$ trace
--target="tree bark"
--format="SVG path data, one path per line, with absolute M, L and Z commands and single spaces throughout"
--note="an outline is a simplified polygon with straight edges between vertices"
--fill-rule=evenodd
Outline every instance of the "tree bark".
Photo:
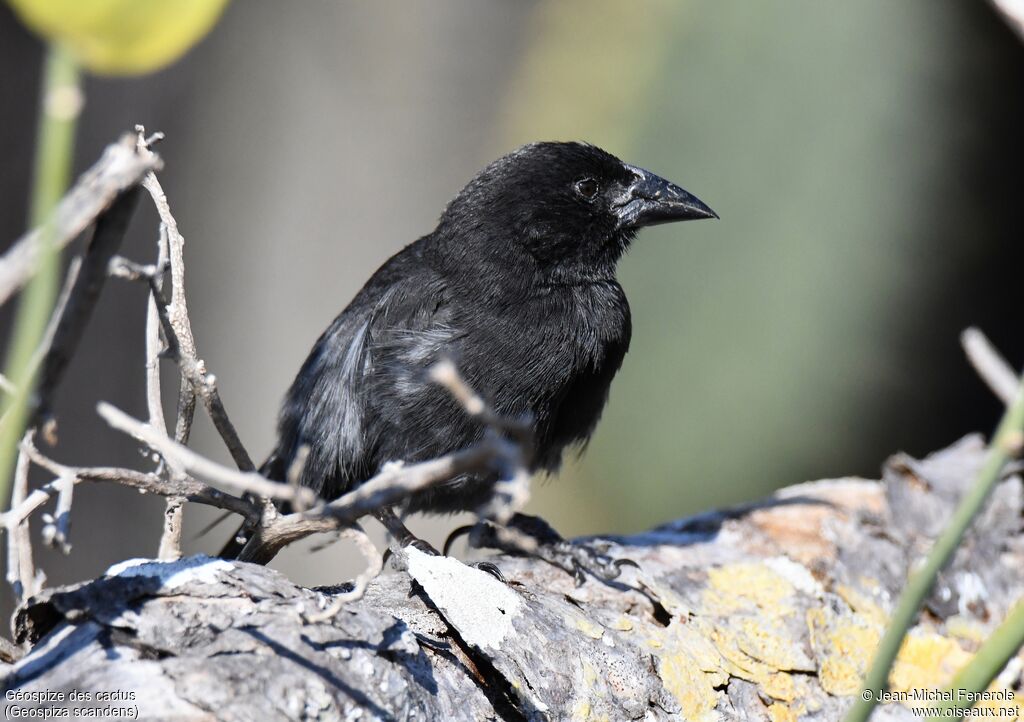
M 619 584 L 589 580 L 578 588 L 570 575 L 534 559 L 494 556 L 506 581 L 452 559 L 406 550 L 407 571 L 381 575 L 364 596 L 328 620 L 315 620 L 342 588 L 305 590 L 269 568 L 196 556 L 168 563 L 140 559 L 118 565 L 98 580 L 40 593 L 16 614 L 17 641 L 32 645 L 28 655 L 2 669 L 7 710 L 35 708 L 122 708 L 136 718 L 192 720 L 716 720 L 837 720 L 861 688 L 859 684 L 912 562 L 924 555 L 984 458 L 981 438 L 969 437 L 921 462 L 900 454 L 887 462 L 881 482 L 847 477 L 792 486 L 759 503 L 680 520 L 636 536 L 608 538 L 610 555 L 635 560 L 640 569 L 624 568 Z M 1013 475 L 1002 482 L 929 599 L 892 672 L 891 690 L 910 693 L 944 685 L 1024 593 L 1021 480 Z M 917 720 L 909 703 L 882 705 L 876 720 Z M 1018 684 L 1022 665 L 1017 657 L 999 680 L 1006 687 Z M 32 701 L 28 693 L 63 693 L 64 701 Z M 89 701 L 68 701 L 72 691 L 91 694 Z

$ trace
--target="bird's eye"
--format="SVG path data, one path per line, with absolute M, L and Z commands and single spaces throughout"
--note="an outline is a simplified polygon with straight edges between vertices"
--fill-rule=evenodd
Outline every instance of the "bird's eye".
M 592 200 L 597 194 L 599 190 L 599 185 L 597 181 L 591 178 L 586 178 L 577 181 L 574 185 L 575 191 L 582 197 L 588 200 Z

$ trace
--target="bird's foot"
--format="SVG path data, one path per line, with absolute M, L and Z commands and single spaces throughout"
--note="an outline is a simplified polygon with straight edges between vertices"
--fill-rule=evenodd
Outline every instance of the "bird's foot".
M 573 542 L 563 540 L 553 543 L 540 544 L 530 554 L 547 562 L 573 575 L 577 586 L 582 586 L 589 575 L 603 582 L 612 582 L 619 578 L 624 567 L 640 568 L 636 562 L 627 558 L 615 558 L 607 553 L 610 546 L 609 542 L 598 540 L 582 542 Z
M 440 556 L 441 554 L 431 545 L 427 542 L 417 537 L 412 537 L 403 543 L 393 540 L 383 554 L 382 559 L 382 565 L 386 565 L 390 560 L 394 559 L 393 568 L 400 570 L 406 569 L 406 554 L 405 550 L 410 547 L 414 548 L 423 553 L 430 556 Z
M 508 584 L 508 581 L 498 566 L 491 562 L 483 560 L 485 561 L 470 562 L 467 566 L 483 571 L 492 576 L 502 583 Z
M 390 535 L 389 546 L 383 556 L 383 563 L 387 563 L 393 555 L 401 567 L 404 562 L 403 550 L 408 547 L 412 547 L 430 556 L 437 556 L 441 555 L 434 547 L 424 540 L 414 535 L 391 509 L 382 509 L 375 513 L 375 517 L 384 525 Z
M 441 552 L 437 551 L 431 544 L 413 534 L 391 510 L 385 510 L 378 513 L 377 517 L 387 529 L 391 537 L 391 543 L 383 556 L 382 563 L 386 564 L 394 556 L 396 568 L 404 568 L 406 561 L 404 550 L 410 546 L 430 556 L 441 556 Z M 493 576 L 503 583 L 507 581 L 498 567 L 489 561 L 479 561 L 469 565 Z M 445 544 L 445 556 L 449 545 Z
M 515 514 L 504 529 L 490 522 L 455 529 L 445 542 L 444 548 L 446 555 L 453 541 L 464 534 L 470 534 L 470 544 L 477 548 L 497 549 L 508 553 L 537 557 L 573 575 L 578 587 L 584 583 L 588 574 L 602 581 L 608 582 L 616 580 L 621 574 L 622 568 L 628 566 L 639 568 L 637 563 L 627 558 L 615 558 L 608 554 L 610 543 L 599 540 L 584 542 L 571 542 L 563 538 L 546 522 L 538 517 L 520 514 Z
M 386 549 L 383 555 L 382 564 L 386 564 L 390 559 L 394 559 L 393 567 L 400 571 L 407 569 L 408 560 L 406 551 L 410 546 L 430 556 L 442 556 L 433 546 L 421 539 L 415 537 L 404 546 L 400 547 L 393 545 Z M 466 564 L 473 568 L 478 569 L 492 576 L 502 583 L 508 583 L 506 578 L 498 567 L 490 561 L 483 560 Z

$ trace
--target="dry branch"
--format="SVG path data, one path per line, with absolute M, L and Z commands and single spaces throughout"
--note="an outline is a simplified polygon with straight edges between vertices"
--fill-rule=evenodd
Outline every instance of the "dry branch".
M 216 387 L 215 376 L 207 373 L 203 361 L 199 359 L 189 317 L 185 289 L 184 239 L 170 210 L 169 203 L 155 173 L 149 172 L 141 183 L 154 200 L 161 223 L 161 232 L 166 240 L 167 263 L 171 277 L 171 302 L 162 300 L 163 286 L 154 280 L 152 288 L 153 299 L 166 316 L 165 335 L 169 348 L 168 353 L 178 362 L 182 375 L 174 439 L 181 444 L 188 443 L 194 412 L 196 396 L 200 397 L 234 461 L 241 471 L 253 471 L 255 467 L 227 414 Z M 145 140 L 143 126 L 137 126 L 139 153 L 144 156 L 151 156 L 150 144 L 162 138 L 162 133 Z M 158 267 L 162 273 L 163 265 L 158 263 Z
M 312 534 L 332 531 L 346 527 L 364 516 L 399 503 L 415 492 L 465 473 L 492 470 L 497 460 L 507 457 L 509 444 L 499 439 L 486 439 L 473 447 L 436 459 L 415 464 L 387 467 L 377 475 L 336 500 L 300 512 L 263 519 L 239 557 L 243 561 L 266 562 L 285 546 Z
M 138 184 L 147 172 L 160 169 L 162 163 L 158 155 L 143 157 L 136 153 L 134 138 L 126 134 L 118 142 L 107 147 L 99 161 L 82 176 L 59 204 L 54 214 L 52 243 L 59 249 L 67 245 L 105 211 L 123 191 Z M 7 301 L 33 274 L 38 262 L 41 233 L 37 228 L 19 239 L 0 259 L 0 305 Z
M 120 247 L 138 199 L 137 189 L 129 188 L 116 197 L 112 205 L 99 216 L 93 237 L 87 248 L 66 302 L 54 316 L 57 320 L 56 328 L 43 360 L 38 382 L 38 391 L 31 426 L 37 426 L 50 415 L 54 396 L 83 335 L 108 275 L 108 266 Z
M 8 533 L 6 577 L 17 599 L 24 599 L 39 592 L 44 581 L 36 572 L 32 556 L 32 549 L 28 520 L 28 513 L 3 524 Z M 13 509 L 23 505 L 27 500 L 30 463 L 27 453 L 23 448 L 18 456 L 14 473 L 11 504 Z M 23 443 L 31 444 L 32 435 L 30 431 L 25 436 Z
M 919 550 L 928 546 L 984 458 L 984 443 L 974 436 L 921 462 L 901 455 L 888 462 L 881 482 L 851 479 L 814 482 L 784 489 L 765 502 L 676 522 L 634 537 L 613 538 L 613 553 L 638 561 L 614 586 L 591 581 L 577 589 L 571 576 L 534 559 L 494 557 L 508 584 L 448 557 L 430 557 L 409 549 L 408 574 L 386 574 L 372 581 L 361 601 L 349 601 L 338 615 L 325 615 L 352 586 L 304 590 L 266 567 L 193 557 L 170 564 L 130 562 L 91 583 L 43 593 L 24 607 L 18 617 L 20 639 L 34 643 L 33 652 L 7 670 L 6 684 L 28 691 L 65 688 L 133 690 L 140 718 L 191 720 L 223 719 L 512 720 L 733 720 L 838 719 L 855 695 L 889 610 Z M 1007 478 L 997 489 L 986 511 L 927 603 L 929 613 L 913 631 L 894 671 L 894 691 L 944 683 L 1024 592 L 1020 538 L 1023 495 L 1020 478 Z M 908 707 L 887 704 L 878 719 L 914 720 Z M 999 682 L 1004 687 L 1020 684 L 1020 659 Z
M 206 477 L 236 493 L 249 494 L 287 501 L 298 499 L 307 504 L 312 503 L 316 497 L 310 489 L 271 481 L 254 472 L 244 472 L 232 470 L 202 456 L 162 434 L 151 426 L 133 418 L 109 404 L 101 403 L 98 407 L 98 414 L 114 428 L 131 435 L 144 443 L 165 458 L 169 459 L 172 465 L 179 466 L 190 474 Z
M 58 495 L 61 489 L 61 480 L 71 478 L 75 484 L 82 482 L 97 482 L 118 484 L 146 493 L 163 496 L 178 496 L 192 502 L 226 510 L 254 520 L 259 518 L 259 508 L 251 501 L 233 496 L 188 476 L 178 479 L 167 480 L 155 474 L 117 467 L 76 467 L 59 463 L 41 454 L 32 443 L 30 435 L 22 444 L 22 448 L 30 461 L 54 475 L 57 479 L 36 489 L 12 505 L 10 510 L 0 515 L 0 528 L 9 529 L 21 523 L 53 497 Z

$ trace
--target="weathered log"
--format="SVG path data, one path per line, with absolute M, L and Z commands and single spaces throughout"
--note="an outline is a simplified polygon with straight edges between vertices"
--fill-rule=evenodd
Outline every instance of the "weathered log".
M 120 564 L 98 580 L 41 593 L 18 610 L 18 641 L 34 645 L 24 658 L 3 668 L 7 710 L 36 708 L 122 709 L 141 719 L 221 720 L 338 719 L 431 720 L 538 719 L 675 720 L 837 720 L 853 698 L 911 563 L 922 557 L 981 463 L 984 445 L 976 436 L 921 461 L 900 455 L 888 461 L 881 482 L 852 478 L 812 482 L 783 489 L 766 501 L 670 523 L 642 535 L 609 539 L 609 554 L 635 559 L 640 569 L 624 568 L 620 585 L 589 580 L 578 588 L 566 573 L 531 559 L 495 556 L 506 582 L 453 559 L 407 550 L 408 572 L 386 574 L 371 584 L 365 597 L 326 621 L 315 620 L 340 589 L 304 589 L 268 568 L 195 556 L 175 562 L 135 561 Z M 937 585 L 890 678 L 893 691 L 919 695 L 922 703 L 885 704 L 875 720 L 920 719 L 910 707 L 927 706 L 925 690 L 945 684 L 1024 593 L 1021 480 L 1006 478 Z M 1004 687 L 1018 684 L 1022 665 L 1017 658 L 999 680 Z M 29 693 L 63 693 L 64 701 L 30 701 Z M 91 701 L 68 702 L 71 692 L 90 693 Z

